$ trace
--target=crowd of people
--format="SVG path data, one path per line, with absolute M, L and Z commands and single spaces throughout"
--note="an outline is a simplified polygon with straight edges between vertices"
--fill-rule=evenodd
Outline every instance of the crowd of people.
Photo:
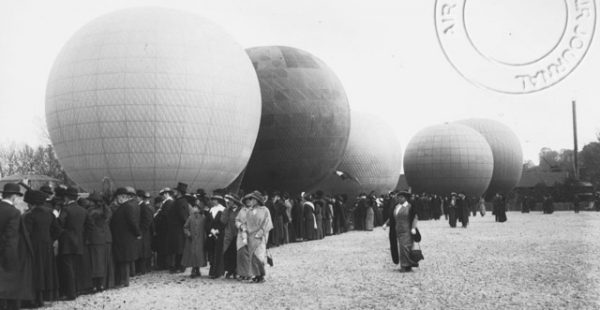
M 152 204 L 148 193 L 128 187 L 119 188 L 110 196 L 94 193 L 84 196 L 73 187 L 52 189 L 46 185 L 38 190 L 28 189 L 23 196 L 19 184 L 9 183 L 3 187 L 0 211 L 0 309 L 19 309 L 22 303 L 28 307 L 40 307 L 47 301 L 75 299 L 78 295 L 97 292 L 111 288 L 128 286 L 130 277 L 141 275 L 155 269 L 167 269 L 174 273 L 183 273 L 186 267 L 192 267 L 191 277 L 200 276 L 199 268 L 210 264 L 209 276 L 214 279 L 224 275 L 251 282 L 264 282 L 267 238 L 273 226 L 269 210 L 264 204 L 265 200 L 259 192 L 252 192 L 240 199 L 236 195 L 217 193 L 209 197 L 205 194 L 188 194 L 186 185 L 180 182 L 175 189 L 164 188 Z M 21 196 L 29 208 L 22 214 L 14 205 Z
M 23 196 L 20 184 L 8 183 L 4 187 L 0 204 L 0 309 L 19 309 L 22 300 L 27 307 L 42 307 L 45 301 L 72 300 L 81 295 L 129 285 L 129 279 L 156 270 L 165 270 L 178 275 L 190 267 L 190 278 L 201 277 L 200 267 L 208 267 L 208 278 L 222 278 L 257 283 L 265 281 L 265 265 L 272 262 L 268 249 L 289 243 L 316 240 L 354 230 L 372 231 L 375 226 L 390 227 L 390 243 L 393 260 L 401 263 L 401 270 L 408 271 L 419 264 L 410 258 L 418 221 L 446 219 L 453 229 L 459 221 L 465 229 L 471 216 L 486 215 L 484 198 L 468 197 L 462 193 L 452 193 L 446 197 L 395 191 L 377 197 L 374 192 L 360 194 L 349 204 L 345 195 L 330 195 L 319 191 L 292 196 L 277 191 L 270 193 L 255 191 L 247 194 L 216 190 L 210 196 L 201 189 L 189 194 L 186 184 L 180 183 L 174 188 L 163 188 L 155 198 L 143 190 L 126 187 L 119 188 L 113 193 L 81 193 L 75 188 L 42 186 L 39 190 L 28 189 Z M 498 193 L 491 201 L 496 222 L 506 222 L 506 198 Z M 543 213 L 553 213 L 553 202 L 550 196 L 544 198 Z M 21 197 L 29 208 L 22 214 L 14 205 Z
M 279 246 L 292 242 L 316 240 L 348 231 L 349 225 L 345 197 L 325 195 L 319 190 L 313 195 L 306 193 L 293 198 L 287 193 L 274 192 L 269 195 L 256 191 L 240 196 L 224 190 L 216 190 L 210 196 L 201 189 L 189 194 L 186 184 L 180 183 L 174 188 L 163 188 L 154 199 L 145 191 L 128 187 L 119 188 L 113 193 L 81 193 L 74 187 L 55 187 L 43 186 L 37 190 L 28 188 L 23 196 L 20 184 L 9 183 L 4 186 L 0 206 L 0 309 L 19 309 L 22 303 L 27 307 L 41 307 L 46 301 L 71 300 L 82 294 L 96 293 L 107 289 L 129 286 L 130 277 L 140 276 L 153 270 L 166 270 L 174 274 L 184 273 L 190 267 L 190 278 L 201 277 L 200 267 L 208 267 L 208 277 L 232 279 L 252 283 L 262 283 L 266 274 L 265 265 L 271 260 L 267 248 Z M 22 214 L 14 205 L 22 199 L 27 205 L 27 210 Z

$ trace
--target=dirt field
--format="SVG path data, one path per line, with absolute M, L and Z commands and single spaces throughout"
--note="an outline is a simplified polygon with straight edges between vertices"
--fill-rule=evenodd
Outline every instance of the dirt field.
M 172 275 L 162 272 L 134 278 L 130 287 L 79 297 L 76 301 L 52 303 L 52 309 L 339 309 L 600 309 L 600 213 L 588 212 L 577 214 L 570 212 L 557 212 L 552 215 L 543 215 L 538 212 L 527 214 L 509 212 L 507 223 L 495 223 L 490 213 L 483 217 L 471 218 L 471 224 L 467 229 L 459 228 L 451 229 L 445 221 L 419 222 L 423 240 L 421 244 L 425 259 L 413 273 L 401 273 L 391 261 L 386 233 L 380 227 L 371 232 L 352 232 L 318 241 L 292 244 L 272 249 L 275 265 L 267 270 L 266 282 L 262 284 L 241 283 L 234 280 L 211 280 L 207 278 L 208 269 L 203 267 L 201 279 L 191 279 L 186 275 Z

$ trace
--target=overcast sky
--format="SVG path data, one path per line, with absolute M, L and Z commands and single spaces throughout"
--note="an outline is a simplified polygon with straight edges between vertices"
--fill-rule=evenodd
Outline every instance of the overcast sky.
M 194 0 L 144 1 L 128 0 L 98 1 L 64 0 L 43 1 L 5 0 L 0 2 L 0 144 L 11 141 L 40 144 L 41 121 L 44 117 L 44 101 L 47 78 L 54 60 L 62 46 L 77 30 L 96 17 L 122 8 L 153 5 L 174 8 L 199 14 L 219 24 L 233 35 L 242 46 L 285 45 L 301 48 L 324 60 L 338 75 L 345 87 L 352 109 L 379 115 L 395 127 L 402 146 L 406 146 L 413 135 L 424 127 L 443 122 L 475 117 L 493 118 L 510 126 L 520 138 L 526 158 L 538 162 L 537 155 L 542 146 L 557 149 L 572 147 L 571 100 L 577 99 L 580 145 L 593 141 L 600 127 L 599 77 L 600 61 L 598 37 L 592 43 L 589 52 L 580 65 L 561 82 L 546 90 L 526 95 L 507 95 L 477 87 L 460 76 L 445 57 L 436 36 L 434 18 L 435 0 L 404 1 L 392 0 L 295 0 Z M 483 52 L 502 61 L 527 61 L 544 53 L 559 39 L 565 12 L 563 0 L 530 0 L 524 5 L 522 0 L 479 0 L 465 9 L 465 18 L 476 46 Z

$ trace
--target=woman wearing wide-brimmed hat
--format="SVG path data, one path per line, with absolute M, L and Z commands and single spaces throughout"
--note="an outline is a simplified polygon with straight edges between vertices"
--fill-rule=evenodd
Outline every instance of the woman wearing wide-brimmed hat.
M 240 219 L 241 211 L 236 220 L 236 225 L 246 242 L 242 242 L 242 247 L 239 251 L 247 251 L 247 255 L 242 255 L 241 258 L 247 261 L 242 264 L 244 268 L 238 268 L 238 272 L 242 277 L 251 278 L 255 283 L 263 282 L 266 273 L 265 268 L 267 261 L 266 248 L 269 232 L 273 227 L 271 217 L 268 208 L 264 206 L 264 200 L 262 195 L 257 190 L 243 197 L 242 201 L 248 208 L 244 215 L 245 219 Z
M 235 223 L 236 218 L 242 208 L 243 205 L 237 196 L 233 194 L 227 194 L 225 197 L 227 207 L 223 212 L 221 216 L 221 221 L 225 226 L 224 231 L 223 252 L 223 256 L 225 275 L 226 279 L 231 277 L 236 278 L 237 273 L 236 268 L 237 248 L 236 244 L 237 236 L 237 230 Z

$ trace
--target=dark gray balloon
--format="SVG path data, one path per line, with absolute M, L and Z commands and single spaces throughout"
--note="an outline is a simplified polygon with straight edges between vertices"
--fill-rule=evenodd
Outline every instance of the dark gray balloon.
M 245 190 L 258 189 L 298 192 L 306 189 L 322 180 L 334 171 L 341 161 L 348 141 L 350 126 L 350 111 L 348 101 L 342 84 L 334 73 L 324 62 L 307 52 L 296 48 L 280 46 L 252 47 L 247 52 L 256 70 L 262 95 L 262 116 L 257 141 L 246 170 L 242 186 Z

